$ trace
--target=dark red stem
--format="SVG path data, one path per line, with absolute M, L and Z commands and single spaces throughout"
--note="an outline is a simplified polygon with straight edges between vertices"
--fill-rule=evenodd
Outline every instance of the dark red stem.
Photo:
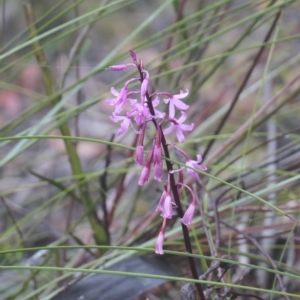
M 182 218 L 184 213 L 183 212 L 174 176 L 171 171 L 173 170 L 171 161 L 165 160 L 166 165 L 168 172 L 170 175 L 170 184 L 174 200 L 177 207 L 178 217 Z M 156 128 L 160 131 L 162 139 L 162 145 L 164 152 L 166 158 L 170 159 L 170 155 L 165 137 L 162 130 L 161 126 L 157 122 L 154 117 L 152 120 Z M 182 230 L 183 234 L 185 247 L 187 252 L 192 254 L 192 249 L 191 242 L 187 226 L 181 223 Z M 199 278 L 193 257 L 188 257 L 191 272 L 194 279 L 198 280 Z M 147 100 L 148 105 L 151 115 L 155 116 L 155 114 L 151 99 L 149 95 L 148 90 L 145 95 Z M 197 282 L 196 287 L 201 300 L 205 300 L 205 298 L 201 284 Z M 137 67 L 140 74 L 140 81 L 143 82 L 143 73 L 141 69 L 141 66 L 137 64 Z

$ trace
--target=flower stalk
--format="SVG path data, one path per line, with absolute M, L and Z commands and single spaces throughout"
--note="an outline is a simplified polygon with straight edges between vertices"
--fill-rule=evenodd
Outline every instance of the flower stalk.
M 184 186 L 181 169 L 178 177 L 179 181 L 177 185 L 172 164 L 169 160 L 171 157 L 165 135 L 174 132 L 179 142 L 184 142 L 185 138 L 185 132 L 193 130 L 195 124 L 182 124 L 187 119 L 187 115 L 183 110 L 190 108 L 182 100 L 190 94 L 188 90 L 175 95 L 168 92 L 158 92 L 150 95 L 148 89 L 150 82 L 149 72 L 145 70 L 141 60 L 137 60 L 135 53 L 131 49 L 130 54 L 139 73 L 139 80 L 141 84 L 139 91 L 127 92 L 128 87 L 132 81 L 138 80 L 135 78 L 130 79 L 125 84 L 127 94 L 136 95 L 140 94 L 140 102 L 136 99 L 129 99 L 122 95 L 122 101 L 119 101 L 119 93 L 112 89 L 113 93 L 116 97 L 116 100 L 109 100 L 108 104 L 116 106 L 111 118 L 115 122 L 122 120 L 121 129 L 122 134 L 128 129 L 129 123 L 139 128 L 134 131 L 141 136 L 138 139 L 137 151 L 135 161 L 143 167 L 138 183 L 141 187 L 150 180 L 151 167 L 154 165 L 154 179 L 161 182 L 163 175 L 163 168 L 162 151 L 167 159 L 165 163 L 167 171 L 167 178 L 164 191 L 160 199 L 157 209 L 161 211 L 161 215 L 163 219 L 162 227 L 159 233 L 155 246 L 155 252 L 160 255 L 164 254 L 163 245 L 167 224 L 167 220 L 174 217 L 173 208 L 175 208 L 181 224 L 185 247 L 188 253 L 192 253 L 192 248 L 187 225 L 191 225 L 196 205 L 195 198 L 192 192 L 193 200 L 186 212 L 184 213 L 181 203 L 180 198 L 181 185 Z M 143 143 L 146 125 L 150 121 L 155 125 L 156 133 L 145 163 L 143 159 L 144 149 Z M 187 159 L 187 168 L 192 167 L 205 172 L 206 167 L 197 165 L 201 162 L 201 155 L 197 156 L 197 160 L 193 160 L 182 150 L 176 146 L 174 149 L 180 151 Z M 156 107 L 160 104 L 160 94 L 168 98 L 164 99 L 165 104 L 169 104 L 169 115 L 168 117 Z M 193 257 L 188 258 L 192 275 L 194 279 L 199 279 Z M 126 116 L 118 116 L 124 108 L 127 101 L 131 104 L 131 110 L 126 112 Z M 205 300 L 203 290 L 200 284 L 195 284 L 201 300 Z M 199 180 L 198 172 L 188 169 L 188 174 Z M 118 71 L 124 69 L 124 64 L 112 68 Z M 181 115 L 179 118 L 175 116 L 178 111 Z M 168 127 L 164 128 L 164 123 L 168 123 Z M 126 120 L 126 126 L 124 126 L 124 120 Z M 151 99 L 155 96 L 154 100 Z M 190 191 L 192 190 L 187 186 Z

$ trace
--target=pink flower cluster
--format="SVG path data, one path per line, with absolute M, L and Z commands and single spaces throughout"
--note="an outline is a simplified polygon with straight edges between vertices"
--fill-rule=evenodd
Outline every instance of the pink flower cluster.
M 187 117 L 186 110 L 190 107 L 181 100 L 187 97 L 189 93 L 188 89 L 181 91 L 176 95 L 166 92 L 156 92 L 152 94 L 148 93 L 148 88 L 150 80 L 148 71 L 144 69 L 142 61 L 137 61 L 136 54 L 132 51 L 129 52 L 134 63 L 110 66 L 109 69 L 116 71 L 122 71 L 130 67 L 136 67 L 140 73 L 140 78 L 132 78 L 125 82 L 124 86 L 118 92 L 115 88 L 111 88 L 111 92 L 114 97 L 106 102 L 110 105 L 115 107 L 110 119 L 115 122 L 122 122 L 116 135 L 120 135 L 126 132 L 130 125 L 139 136 L 136 151 L 135 162 L 143 167 L 138 183 L 141 187 L 149 181 L 152 167 L 154 170 L 154 179 L 161 182 L 163 175 L 163 167 L 162 150 L 164 146 L 172 145 L 174 149 L 179 151 L 186 159 L 187 173 L 198 180 L 200 175 L 193 169 L 205 171 L 206 167 L 200 165 L 202 159 L 201 155 L 197 155 L 197 160 L 191 160 L 189 156 L 182 150 L 176 146 L 171 144 L 167 144 L 163 145 L 164 135 L 174 132 L 177 138 L 178 142 L 185 142 L 185 137 L 184 132 L 189 132 L 193 130 L 195 124 L 184 124 Z M 168 170 L 168 173 L 164 191 L 160 199 L 157 210 L 161 211 L 161 215 L 164 220 L 155 247 L 155 252 L 159 254 L 163 254 L 163 244 L 166 225 L 166 220 L 172 218 L 173 214 L 173 210 L 176 206 L 171 195 L 170 176 L 175 172 L 179 172 L 177 187 L 177 192 L 180 194 L 182 187 L 188 188 L 191 193 L 193 200 L 180 221 L 187 226 L 191 225 L 196 203 L 194 192 L 187 186 L 183 182 L 182 168 L 178 170 Z M 156 130 L 156 134 L 152 142 L 152 146 L 145 160 L 144 145 L 144 140 L 146 128 L 149 121 L 154 123 Z M 161 98 L 163 98 L 163 103 L 168 104 L 168 114 L 160 110 Z M 129 89 L 129 85 L 140 82 L 138 89 Z

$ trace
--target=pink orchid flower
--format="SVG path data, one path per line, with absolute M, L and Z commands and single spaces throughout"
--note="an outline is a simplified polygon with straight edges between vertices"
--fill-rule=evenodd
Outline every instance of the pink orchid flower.
M 169 97 L 163 100 L 166 104 L 169 103 L 169 115 L 171 118 L 175 117 L 175 108 L 179 109 L 180 110 L 185 110 L 189 108 L 189 105 L 185 104 L 181 99 L 183 99 L 187 97 L 189 93 L 189 91 L 187 88 L 185 93 L 181 90 L 180 89 L 180 94 L 172 95 L 173 94 L 163 92 L 159 94 L 163 94 Z
M 183 142 L 185 141 L 185 137 L 184 136 L 183 131 L 192 131 L 194 127 L 194 123 L 190 124 L 191 125 L 185 124 L 183 124 L 187 117 L 186 113 L 185 113 L 181 111 L 182 116 L 178 119 L 173 118 L 171 117 L 168 119 L 171 123 L 169 127 L 163 130 L 164 135 L 165 134 L 168 134 L 174 130 L 175 130 L 176 135 L 179 142 Z

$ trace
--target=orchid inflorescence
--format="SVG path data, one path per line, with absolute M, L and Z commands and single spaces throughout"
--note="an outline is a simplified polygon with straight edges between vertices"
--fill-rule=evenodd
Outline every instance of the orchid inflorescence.
M 185 142 L 185 137 L 184 132 L 189 132 L 193 130 L 195 124 L 184 124 L 187 117 L 186 110 L 190 107 L 181 100 L 188 96 L 190 90 L 181 91 L 176 95 L 166 92 L 155 92 L 151 94 L 148 92 L 149 80 L 149 72 L 145 69 L 142 60 L 138 61 L 134 51 L 130 50 L 130 55 L 134 63 L 123 64 L 110 66 L 109 70 L 122 71 L 130 67 L 136 67 L 139 72 L 139 77 L 132 78 L 127 81 L 119 92 L 114 88 L 110 88 L 114 98 L 106 101 L 108 104 L 115 107 L 110 119 L 115 122 L 122 122 L 117 134 L 118 136 L 126 132 L 130 125 L 138 136 L 139 134 L 136 150 L 135 162 L 143 167 L 138 183 L 141 187 L 149 181 L 152 165 L 154 168 L 154 179 L 158 181 L 162 181 L 163 169 L 162 148 L 164 151 L 165 157 L 170 158 L 168 148 L 170 145 L 176 150 L 180 152 L 186 159 L 186 166 L 187 173 L 199 181 L 199 175 L 194 169 L 204 171 L 208 168 L 200 165 L 202 159 L 201 155 L 197 155 L 197 160 L 192 160 L 187 153 L 175 145 L 166 142 L 165 135 L 175 132 L 179 143 Z M 193 200 L 180 220 L 186 226 L 192 225 L 192 220 L 196 205 L 196 196 L 193 190 L 183 182 L 183 167 L 173 171 L 171 162 L 166 161 L 167 169 L 168 173 L 163 192 L 156 210 L 160 211 L 163 218 L 163 223 L 155 245 L 155 252 L 158 254 L 163 254 L 163 245 L 167 219 L 171 219 L 173 215 L 173 209 L 178 207 L 181 203 L 176 203 L 176 197 L 178 200 L 183 187 L 187 188 L 190 192 Z M 150 120 L 155 125 L 156 133 L 146 159 L 144 161 L 144 140 L 146 128 Z M 161 97 L 164 97 L 163 102 L 168 105 L 168 114 L 158 109 L 161 102 Z M 175 172 L 180 173 L 174 190 L 171 185 L 171 178 Z M 133 90 L 129 90 L 129 86 L 135 82 L 140 82 L 139 89 Z M 173 194 L 177 192 L 177 197 Z

